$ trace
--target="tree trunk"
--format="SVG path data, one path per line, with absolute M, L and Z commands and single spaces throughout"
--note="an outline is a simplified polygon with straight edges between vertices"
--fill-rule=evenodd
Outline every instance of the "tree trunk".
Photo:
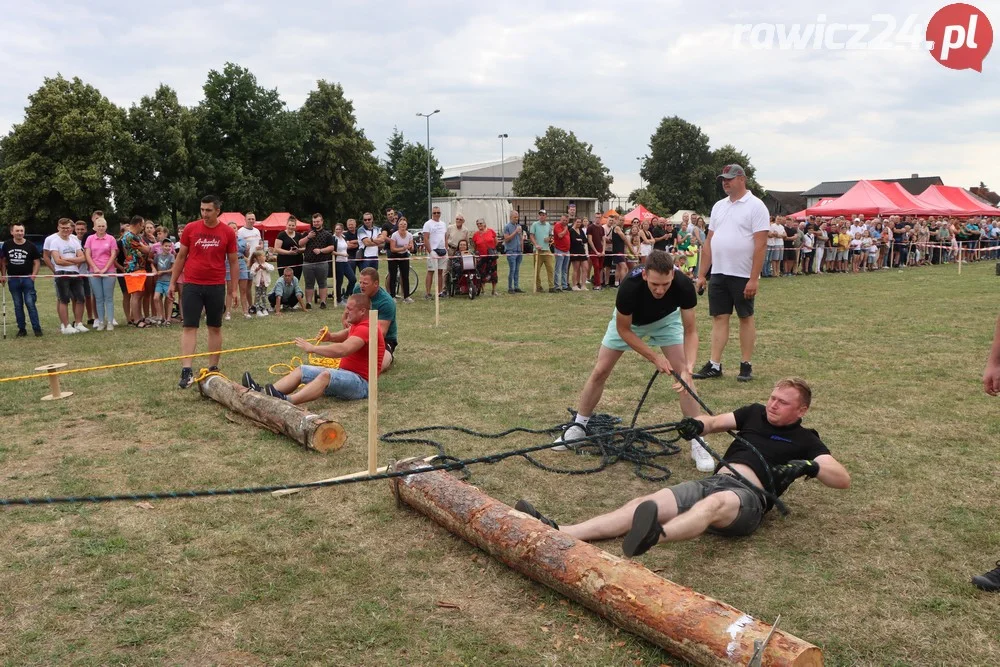
M 286 401 L 278 400 L 250 390 L 223 377 L 215 375 L 207 377 L 198 384 L 201 394 L 222 404 L 264 428 L 278 434 L 283 434 L 309 449 L 323 453 L 339 450 L 348 439 L 345 430 L 341 424 L 308 412 Z
M 754 651 L 754 639 L 763 640 L 772 627 L 732 607 L 657 576 L 638 563 L 620 558 L 548 527 L 439 470 L 390 480 L 399 499 L 470 543 L 482 549 L 519 572 L 567 596 L 628 631 L 642 637 L 675 656 L 697 665 L 747 665 Z M 821 649 L 777 629 L 764 650 L 762 665 L 822 666 Z M 426 464 L 406 463 L 401 469 L 418 469 Z

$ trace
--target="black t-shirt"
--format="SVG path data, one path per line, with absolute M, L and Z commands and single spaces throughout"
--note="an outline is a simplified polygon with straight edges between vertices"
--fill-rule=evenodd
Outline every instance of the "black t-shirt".
M 570 228 L 570 251 L 571 255 L 582 256 L 587 254 L 587 233 L 586 229 L 582 228 L 578 230 L 575 228 Z M 573 257 L 572 259 L 576 260 L 585 259 L 585 257 Z
M 651 228 L 650 233 L 654 240 L 654 249 L 666 251 L 671 242 L 670 236 L 663 226 L 657 225 Z
M 348 230 L 344 230 L 343 239 L 349 243 L 353 241 L 358 243 L 358 238 L 356 231 L 352 232 Z M 354 259 L 356 255 L 363 256 L 362 253 L 363 249 L 359 242 L 358 247 L 354 249 L 348 248 L 348 256 L 350 259 Z
M 789 249 L 793 249 L 794 247 L 795 239 L 798 233 L 798 226 L 784 226 L 786 237 L 783 241 L 784 248 Z
M 755 403 L 740 408 L 734 411 L 738 433 L 757 448 L 770 468 L 786 464 L 792 460 L 811 460 L 830 452 L 815 430 L 803 427 L 800 421 L 788 426 L 781 427 L 773 426 L 767 421 L 765 405 Z M 751 449 L 735 439 L 723 457 L 728 463 L 740 463 L 749 466 L 766 487 L 769 476 L 760 459 Z M 777 489 L 779 496 L 785 489 Z M 768 501 L 767 510 L 772 505 Z
M 11 239 L 4 242 L 1 254 L 6 263 L 7 275 L 12 276 L 29 276 L 33 273 L 35 259 L 41 260 L 41 256 L 33 242 L 26 240 L 20 246 Z
M 304 261 L 308 263 L 313 263 L 326 261 L 330 261 L 333 255 L 329 254 L 318 254 L 314 251 L 324 248 L 335 245 L 335 240 L 333 235 L 328 229 L 322 229 L 317 231 L 314 237 L 306 242 L 305 247 L 305 254 Z M 309 230 L 311 232 L 316 230 Z
M 658 321 L 678 309 L 691 309 L 697 306 L 697 295 L 693 281 L 677 269 L 674 270 L 674 275 L 671 285 L 663 297 L 659 299 L 654 298 L 643 276 L 641 268 L 635 268 L 620 284 L 616 298 L 616 310 L 624 315 L 632 315 L 632 325 L 640 326 Z
M 893 231 L 893 238 L 895 242 L 900 243 L 904 240 L 905 223 L 901 222 L 895 225 Z
M 297 248 L 297 242 L 303 236 L 296 232 L 293 236 L 288 234 L 287 231 L 282 231 L 277 235 L 276 240 L 280 240 L 282 250 L 289 250 Z M 277 264 L 278 268 L 283 268 L 300 264 L 302 261 L 300 254 L 291 255 L 277 254 Z
M 625 245 L 624 232 L 622 232 L 620 227 L 613 227 L 610 232 L 611 238 L 612 254 L 617 255 L 623 255 L 625 251 Z

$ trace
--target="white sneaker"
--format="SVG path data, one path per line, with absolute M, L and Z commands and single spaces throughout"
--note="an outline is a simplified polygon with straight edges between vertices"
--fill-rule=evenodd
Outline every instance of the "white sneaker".
M 586 437 L 588 434 L 583 426 L 578 423 L 573 423 L 564 430 L 553 442 L 556 443 L 561 443 L 565 441 L 570 441 Z M 551 448 L 553 451 L 565 451 L 577 445 L 561 445 Z
M 244 313 L 244 318 L 247 319 L 252 319 L 253 316 L 248 312 L 246 313 Z
M 690 440 L 691 450 L 691 458 L 695 461 L 697 470 L 701 472 L 713 472 L 715 468 L 715 463 L 713 458 L 697 440 Z
M 112 325 L 115 326 L 119 326 L 119 324 L 116 319 L 113 319 L 112 321 Z
M 408 297 L 403 300 L 403 303 L 407 304 L 411 304 L 415 301 L 411 298 Z
M 82 321 L 78 323 L 74 327 L 76 331 L 82 333 L 91 331 L 84 325 Z
M 231 314 L 228 312 L 227 311 L 224 318 L 226 321 L 230 321 L 231 319 Z
M 114 325 L 110 323 L 109 323 L 105 325 L 105 331 L 107 331 L 109 332 L 114 330 Z
M 267 310 L 261 309 L 262 310 L 258 310 L 257 315 L 259 317 L 266 317 L 270 314 Z
M 104 327 L 103 322 L 99 319 L 94 319 L 93 329 L 99 331 L 104 329 Z
M 70 325 L 61 325 L 61 333 L 65 335 L 69 335 L 78 333 L 74 327 Z

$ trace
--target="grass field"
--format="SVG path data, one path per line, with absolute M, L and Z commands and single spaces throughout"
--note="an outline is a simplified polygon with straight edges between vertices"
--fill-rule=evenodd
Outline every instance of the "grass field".
M 781 614 L 782 628 L 822 647 L 829 665 L 1000 665 L 1000 596 L 980 593 L 968 581 L 1000 557 L 996 501 L 1000 487 L 998 402 L 982 394 L 980 376 L 998 308 L 993 264 L 940 267 L 762 281 L 754 383 L 735 383 L 738 350 L 734 338 L 724 356 L 725 378 L 696 384 L 705 401 L 718 412 L 765 399 L 774 380 L 795 373 L 814 384 L 814 406 L 807 419 L 854 476 L 851 490 L 837 491 L 799 481 L 784 496 L 793 514 L 785 520 L 773 512 L 753 537 L 735 540 L 712 537 L 654 549 L 640 559 L 655 572 L 768 621 Z M 5 509 L 0 514 L 0 660 L 7 665 L 271 664 L 656 665 L 677 660 L 521 576 L 409 510 L 397 510 L 385 482 L 311 491 L 288 498 L 252 497 Z M 316 407 L 343 422 L 351 435 L 343 451 L 322 457 L 248 424 L 192 390 L 177 390 L 178 363 L 68 376 L 63 385 L 75 395 L 65 401 L 39 403 L 48 386 L 41 380 L 0 384 L 2 496 L 76 494 L 311 481 L 365 468 L 366 405 L 322 402 Z M 517 425 L 543 427 L 564 421 L 589 370 L 613 306 L 613 291 L 443 301 L 440 328 L 433 328 L 433 304 L 401 305 L 399 362 L 380 380 L 381 431 L 447 422 L 490 431 Z M 657 488 L 622 465 L 585 478 L 552 475 L 516 459 L 474 469 L 472 483 L 509 505 L 523 495 L 559 521 L 575 522 Z M 8 339 L 0 344 L 0 377 L 24 374 L 44 362 L 67 361 L 76 367 L 177 354 L 179 328 L 59 336 L 50 284 L 38 285 L 45 338 L 16 339 L 8 297 Z M 339 310 L 226 323 L 226 348 L 315 335 L 321 325 L 339 320 Z M 621 360 L 599 410 L 629 416 L 653 368 L 631 353 Z M 268 365 L 291 358 L 291 347 L 223 357 L 223 371 L 235 379 L 245 368 L 265 377 Z M 649 423 L 680 419 L 676 396 L 661 379 L 640 420 Z M 499 442 L 447 437 L 449 454 L 469 456 L 536 443 L 526 436 Z M 669 461 L 677 482 L 698 477 L 686 450 Z M 381 461 L 430 452 L 383 446 Z M 710 328 L 704 303 L 698 317 L 704 362 Z M 547 453 L 544 460 L 572 462 L 573 454 Z M 724 450 L 726 439 L 713 435 L 709 442 Z M 620 555 L 620 542 L 601 544 Z

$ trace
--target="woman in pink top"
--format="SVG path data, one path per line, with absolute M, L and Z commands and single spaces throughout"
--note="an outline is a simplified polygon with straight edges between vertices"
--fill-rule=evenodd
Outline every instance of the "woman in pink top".
M 114 296 L 115 276 L 106 274 L 114 272 L 114 261 L 117 254 L 117 240 L 112 236 L 107 234 L 107 221 L 102 217 L 93 222 L 94 234 L 87 238 L 85 244 L 85 256 L 91 272 L 89 279 L 96 304 L 96 317 L 93 330 L 113 331 L 114 315 Z

